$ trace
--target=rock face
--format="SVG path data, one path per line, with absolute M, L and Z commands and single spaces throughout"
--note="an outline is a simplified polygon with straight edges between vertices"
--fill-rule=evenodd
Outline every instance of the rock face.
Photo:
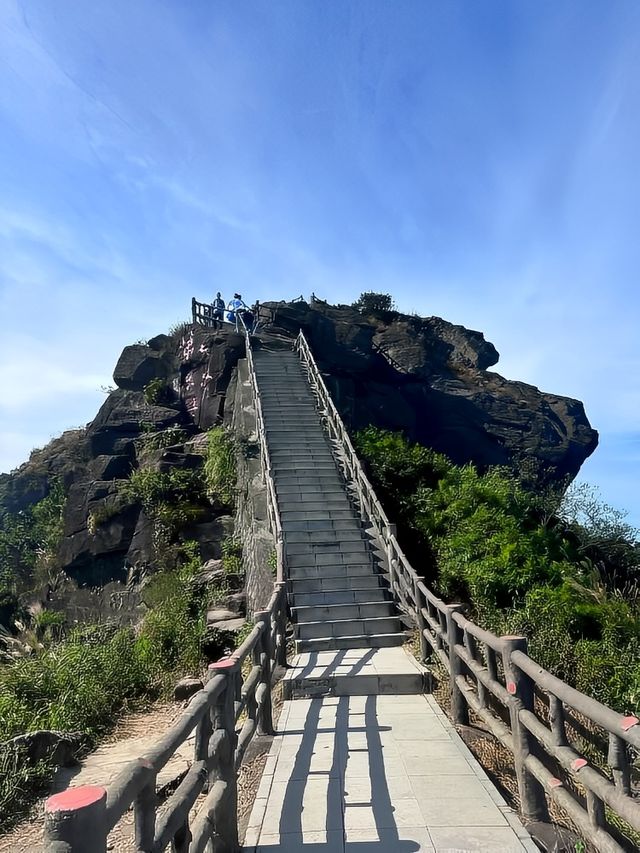
M 302 328 L 339 410 L 350 429 L 357 430 L 369 424 L 404 432 L 409 438 L 431 447 L 460 464 L 472 462 L 483 468 L 493 464 L 515 466 L 538 482 L 552 482 L 575 476 L 581 465 L 597 446 L 597 433 L 591 428 L 580 401 L 543 392 L 525 383 L 509 381 L 487 369 L 498 362 L 498 351 L 478 332 L 453 325 L 437 317 L 417 318 L 390 312 L 382 316 L 367 318 L 348 307 L 334 307 L 322 303 L 266 304 L 273 317 L 273 330 L 292 336 Z
M 348 307 L 300 303 L 267 303 L 261 311 L 271 319 L 255 344 L 287 346 L 302 328 L 340 412 L 351 430 L 371 424 L 406 432 L 407 436 L 448 455 L 455 463 L 473 462 L 482 467 L 498 464 L 534 470 L 538 483 L 573 477 L 597 444 L 597 433 L 590 427 L 581 402 L 544 392 L 524 383 L 508 381 L 489 369 L 498 362 L 498 352 L 481 334 L 434 317 L 418 318 L 392 312 L 368 318 Z M 140 465 L 162 472 L 199 467 L 206 445 L 204 431 L 224 418 L 228 387 L 244 354 L 244 339 L 231 327 L 216 331 L 188 324 L 178 336 L 159 335 L 148 342 L 124 348 L 113 375 L 118 388 L 110 394 L 86 430 L 70 431 L 52 442 L 11 475 L 0 475 L 0 512 L 17 512 L 45 497 L 54 478 L 62 479 L 67 496 L 60 564 L 81 585 L 101 585 L 125 580 L 133 567 L 143 568 L 150 558 L 152 531 L 140 505 L 118 499 L 119 485 Z M 203 560 L 220 558 L 219 541 L 232 530 L 233 521 L 213 508 L 210 517 L 192 525 L 185 535 L 200 541 Z M 163 392 L 159 399 L 144 390 L 154 379 Z

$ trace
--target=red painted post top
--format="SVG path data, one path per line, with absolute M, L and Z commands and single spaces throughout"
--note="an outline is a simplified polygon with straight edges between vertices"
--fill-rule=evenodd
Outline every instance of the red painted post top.
M 70 788 L 60 793 L 53 795 L 47 799 L 45 806 L 45 811 L 49 813 L 61 811 L 76 811 L 98 803 L 101 799 L 106 798 L 107 793 L 105 788 L 101 786 L 82 786 L 75 788 Z
M 213 663 L 209 664 L 208 669 L 211 670 L 223 670 L 227 669 L 232 668 L 237 665 L 237 659 L 232 657 Z

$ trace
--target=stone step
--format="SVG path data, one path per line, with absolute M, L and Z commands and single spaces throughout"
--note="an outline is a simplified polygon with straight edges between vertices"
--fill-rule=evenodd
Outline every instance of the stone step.
M 302 640 L 335 637 L 342 637 L 369 636 L 383 634 L 390 634 L 402 631 L 403 626 L 399 618 L 394 616 L 385 616 L 366 619 L 348 619 L 330 622 L 325 621 L 300 623 L 294 624 L 294 634 L 296 638 Z
M 361 587 L 353 589 L 346 589 L 317 592 L 290 592 L 288 596 L 291 609 L 302 607 L 323 607 L 329 605 L 347 605 L 362 602 L 370 603 L 375 602 L 380 603 L 384 602 L 393 603 L 392 595 L 389 590 L 383 587 Z
M 318 411 L 307 406 L 304 411 L 296 412 L 282 412 L 275 410 L 269 412 L 268 418 L 265 422 L 265 431 L 270 440 L 288 437 L 293 433 L 301 438 L 311 438 L 315 440 L 321 437 L 327 442 L 332 441 L 325 431 L 319 419 Z
M 408 632 L 401 632 L 366 636 L 358 635 L 337 637 L 333 636 L 308 639 L 296 639 L 295 648 L 297 653 L 359 648 L 381 648 L 395 646 L 401 646 L 408 638 Z
M 350 590 L 375 589 L 382 588 L 387 590 L 387 584 L 384 575 L 370 574 L 372 575 L 322 576 L 306 580 L 287 580 L 287 590 L 295 596 L 301 594 L 330 592 Z
M 322 497 L 330 498 L 334 492 L 338 492 L 345 496 L 349 494 L 346 484 L 341 474 L 336 467 L 333 471 L 317 473 L 317 477 L 300 477 L 294 472 L 280 472 L 272 468 L 272 477 L 278 475 L 281 481 L 280 486 L 285 492 L 293 493 L 296 492 L 307 493 L 314 490 L 322 490 Z
M 309 539 L 308 541 L 342 541 L 344 537 L 349 542 L 354 538 L 344 534 L 362 533 L 361 521 L 352 517 L 341 519 L 329 519 L 309 521 L 296 520 L 283 523 L 283 529 L 286 541 L 296 541 L 294 534 L 303 533 L 320 533 L 328 535 L 322 537 Z M 333 534 L 337 534 L 334 538 Z
M 279 496 L 299 496 L 302 501 L 318 501 L 324 499 L 330 500 L 339 497 L 347 497 L 347 492 L 345 486 L 344 481 L 340 481 L 338 485 L 332 485 L 329 481 L 325 484 L 324 482 L 318 483 L 313 482 L 307 483 L 279 483 L 276 487 Z
M 294 447 L 301 448 L 327 448 L 333 450 L 333 445 L 329 442 L 324 434 L 320 432 L 303 430 L 299 424 L 296 429 L 282 427 L 272 430 L 266 429 L 267 445 L 270 450 L 287 449 Z
M 382 617 L 394 617 L 395 606 L 393 602 L 387 601 L 370 602 L 366 600 L 359 602 L 324 605 L 296 605 L 291 608 L 293 620 L 299 624 L 310 622 L 331 622 L 347 620 L 365 620 Z
M 318 520 L 318 525 L 301 529 L 295 526 L 301 522 L 290 521 L 290 525 L 283 525 L 283 529 L 290 543 L 299 542 L 313 543 L 318 542 L 330 544 L 358 540 L 363 542 L 365 546 L 370 547 L 369 539 L 360 519 L 353 518 L 334 518 L 332 525 L 328 527 L 322 524 L 322 520 Z
M 293 531 L 289 532 L 284 528 L 285 545 L 322 543 L 325 544 L 335 544 L 339 546 L 343 546 L 351 542 L 360 542 L 366 548 L 368 543 L 363 539 L 363 534 L 360 528 L 353 529 L 337 530 L 333 529 L 327 530 L 313 530 Z
M 346 650 L 311 652 L 294 657 L 282 681 L 284 699 L 297 699 L 328 696 L 417 695 L 430 691 L 431 686 L 430 673 L 402 648 L 353 648 Z
M 296 425 L 292 425 L 285 423 L 273 423 L 270 418 L 270 425 L 265 430 L 269 447 L 278 443 L 283 446 L 293 441 L 321 443 L 327 446 L 330 446 L 330 441 L 317 422 L 307 424 L 299 420 L 298 415 Z
M 342 556 L 343 560 L 354 560 L 354 555 L 358 556 L 358 562 L 369 560 L 371 556 L 370 548 L 364 540 L 348 540 L 346 541 L 325 542 L 293 541 L 287 542 L 285 549 L 287 555 L 303 555 L 319 553 L 338 555 Z
M 324 523 L 337 521 L 346 522 L 353 522 L 360 530 L 362 526 L 362 520 L 347 503 L 331 508 L 324 504 L 318 509 L 310 509 L 310 504 L 302 505 L 298 503 L 282 501 L 280 505 L 281 519 L 286 529 L 296 529 L 288 526 L 292 523 L 304 522 L 311 526 L 297 529 L 325 529 Z
M 283 404 L 288 406 L 295 405 L 302 407 L 306 407 L 307 411 L 315 411 L 316 402 L 316 398 L 309 387 L 293 389 L 289 392 L 279 391 L 271 389 L 263 391 L 263 387 L 259 385 L 260 397 L 263 403 L 268 404 L 274 407 L 278 405 Z
M 325 510 L 332 512 L 343 510 L 347 510 L 359 518 L 359 517 L 346 496 L 323 501 L 314 500 L 310 500 L 305 495 L 306 500 L 301 500 L 301 496 L 288 494 L 282 495 L 278 493 L 278 503 L 280 508 L 282 519 L 287 518 L 286 514 L 293 511 L 309 513 L 313 518 L 319 517 Z
M 280 448 L 276 450 L 269 448 L 269 452 L 272 468 L 279 470 L 284 470 L 292 466 L 297 468 L 309 465 L 312 467 L 322 467 L 326 466 L 335 468 L 336 464 L 334 457 L 330 449 L 325 447 L 317 449 L 293 448 Z
M 321 549 L 308 553 L 293 553 L 287 552 L 287 564 L 290 566 L 344 566 L 348 567 L 354 565 L 367 565 L 373 568 L 374 564 L 371 554 L 364 550 L 359 554 L 353 554 L 343 555 L 335 552 L 327 553 Z
M 292 397 L 313 397 L 313 392 L 306 381 L 300 376 L 287 376 L 284 381 L 266 381 L 261 378 L 259 387 L 260 393 L 260 397 L 267 399 L 285 399 Z
M 325 460 L 314 460 L 308 457 L 300 459 L 291 459 L 287 456 L 278 459 L 276 464 L 271 465 L 275 471 L 276 475 L 297 472 L 299 477 L 301 472 L 307 472 L 327 473 L 337 472 L 336 464 L 330 453 Z
M 324 472 L 308 473 L 306 477 L 297 475 L 294 471 L 285 472 L 275 471 L 271 472 L 277 487 L 293 486 L 308 493 L 315 489 L 320 489 L 323 494 L 326 491 L 334 491 L 338 490 L 345 494 L 345 484 L 338 470 L 334 468 L 334 471 Z
M 347 577 L 366 576 L 375 574 L 374 567 L 369 565 L 361 564 L 346 566 L 292 566 L 288 564 L 289 577 L 292 581 L 303 580 L 326 577 Z

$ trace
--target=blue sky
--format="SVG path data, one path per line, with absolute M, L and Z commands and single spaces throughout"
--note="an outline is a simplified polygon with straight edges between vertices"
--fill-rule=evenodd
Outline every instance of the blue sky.
M 122 346 L 165 330 L 188 315 L 190 298 L 240 289 L 247 299 L 288 298 L 313 291 L 330 301 L 353 301 L 363 289 L 393 292 L 399 307 L 482 330 L 502 354 L 497 371 L 553 392 L 581 398 L 602 441 L 582 475 L 640 525 L 640 298 L 637 285 L 640 256 L 640 7 L 636 0 L 481 0 L 331 0 L 205 0 L 101 0 L 85 4 L 69 0 L 3 0 L 0 9 L 0 470 L 9 470 L 55 434 L 93 418 Z

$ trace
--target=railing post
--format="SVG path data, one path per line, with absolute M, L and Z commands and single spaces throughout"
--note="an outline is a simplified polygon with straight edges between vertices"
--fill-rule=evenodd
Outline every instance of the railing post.
M 527 638 L 522 636 L 505 636 L 501 638 L 504 671 L 507 691 L 512 697 L 509 706 L 515 768 L 522 814 L 527 821 L 547 821 L 549 817 L 544 788 L 527 768 L 526 763 L 528 756 L 536 752 L 535 740 L 520 720 L 520 710 L 534 711 L 534 684 L 532 679 L 512 662 L 511 656 L 516 650 L 527 654 Z
M 286 668 L 287 664 L 286 633 L 287 618 L 286 607 L 286 583 L 283 581 L 275 584 L 279 591 L 278 605 L 275 612 L 276 626 L 276 639 L 279 637 L 281 641 L 276 643 L 275 656 L 275 663 L 279 666 Z
M 44 848 L 45 853 L 106 853 L 107 845 L 106 806 L 107 793 L 105 788 L 100 786 L 84 786 L 69 789 L 46 799 L 45 810 Z
M 629 754 L 629 750 L 624 740 L 613 733 L 609 734 L 608 762 L 611 767 L 615 785 L 626 795 L 629 796 L 631 792 L 631 778 Z
M 192 323 L 196 325 L 197 319 L 197 314 L 196 301 L 195 297 L 192 297 Z
M 271 664 L 273 657 L 271 646 L 271 636 L 270 615 L 269 611 L 258 611 L 255 615 L 255 622 L 261 622 L 263 627 L 260 638 L 253 651 L 253 664 L 261 666 L 261 676 L 260 685 L 256 690 L 257 704 L 257 735 L 274 735 L 272 715 L 271 680 Z M 260 689 L 260 696 L 257 695 Z
M 237 853 L 239 847 L 237 801 L 237 778 L 235 766 L 235 752 L 237 739 L 235 729 L 235 708 L 236 686 L 238 680 L 237 663 L 231 658 L 210 665 L 209 669 L 215 672 L 223 672 L 226 676 L 226 684 L 214 708 L 214 730 L 223 730 L 225 739 L 220 750 L 216 776 L 226 784 L 225 793 L 219 810 L 216 828 L 217 840 L 216 853 Z
M 469 713 L 465 698 L 457 682 L 458 676 L 463 676 L 463 664 L 461 659 L 455 651 L 455 645 L 463 643 L 463 632 L 453 618 L 454 614 L 462 611 L 462 606 L 458 604 L 446 605 L 445 613 L 446 617 L 448 652 L 450 672 L 451 711 L 453 720 L 456 725 L 469 725 Z
M 419 633 L 420 643 L 420 656 L 423 663 L 427 661 L 430 656 L 431 647 L 425 637 L 426 621 L 423 612 L 423 596 L 420 590 L 419 580 L 416 576 L 413 581 L 414 591 L 414 598 L 416 610 L 416 616 Z
M 389 575 L 389 579 L 390 587 L 393 592 L 396 592 L 397 583 L 394 570 L 394 554 L 392 542 L 392 536 L 395 536 L 396 532 L 396 524 L 389 524 L 382 530 L 386 551 L 386 556 L 387 568 Z
M 137 853 L 149 853 L 153 850 L 155 837 L 156 811 L 156 777 L 154 773 L 151 781 L 139 792 L 134 801 L 134 817 L 136 848 Z

